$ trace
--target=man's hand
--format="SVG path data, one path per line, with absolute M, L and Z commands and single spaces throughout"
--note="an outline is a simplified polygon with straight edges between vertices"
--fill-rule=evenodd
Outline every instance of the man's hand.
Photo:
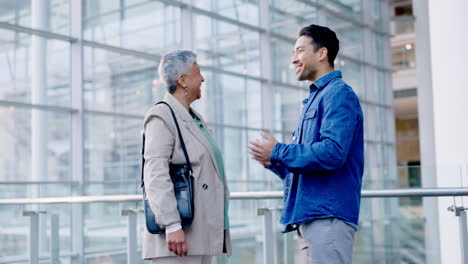
M 180 256 L 187 256 L 187 247 L 185 235 L 184 231 L 181 228 L 180 230 L 166 234 L 166 239 L 168 250 L 173 252 L 175 255 Z
M 265 139 L 264 141 L 256 140 L 249 141 L 249 152 L 252 156 L 252 158 L 256 160 L 261 164 L 264 166 L 268 166 L 271 164 L 270 159 L 271 154 L 273 149 L 278 142 L 274 137 L 267 133 L 263 132 L 261 132 L 261 136 Z

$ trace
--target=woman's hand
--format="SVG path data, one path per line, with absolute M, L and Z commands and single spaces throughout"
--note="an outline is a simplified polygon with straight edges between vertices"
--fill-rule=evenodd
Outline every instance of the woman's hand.
M 185 235 L 184 231 L 181 228 L 180 230 L 166 234 L 166 239 L 168 250 L 172 252 L 178 256 L 187 256 L 187 247 Z

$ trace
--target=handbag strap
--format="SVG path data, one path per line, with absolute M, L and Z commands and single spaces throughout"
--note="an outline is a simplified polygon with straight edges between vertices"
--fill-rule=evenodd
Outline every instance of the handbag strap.
M 171 106 L 165 102 L 161 101 L 157 103 L 156 102 L 155 106 L 159 104 L 164 104 L 168 106 L 171 112 L 174 121 L 176 126 L 177 131 L 181 144 L 181 146 L 185 156 L 188 168 L 191 174 L 193 173 L 192 168 L 188 154 L 186 148 L 178 122 L 174 112 Z M 144 157 L 145 139 L 145 134 L 143 131 L 143 135 L 142 152 L 141 150 L 142 158 L 142 163 L 141 182 L 141 186 L 143 189 L 144 185 L 144 167 L 145 161 Z

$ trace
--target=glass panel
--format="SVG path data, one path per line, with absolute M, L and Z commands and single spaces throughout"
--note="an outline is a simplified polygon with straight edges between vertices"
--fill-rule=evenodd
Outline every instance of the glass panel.
M 247 191 L 251 185 L 246 183 L 248 178 L 247 171 L 248 173 L 247 145 L 246 131 L 239 129 L 217 128 L 218 135 L 221 134 L 221 137 L 217 136 L 216 141 L 222 149 L 223 155 L 223 159 L 225 163 L 225 172 L 228 180 L 230 191 Z
M 378 141 L 378 132 L 380 129 L 381 125 L 378 119 L 377 118 L 378 113 L 377 111 L 377 107 L 373 105 L 366 105 L 364 112 L 365 114 L 364 119 L 365 135 L 366 139 L 374 141 Z
M 111 117 L 103 115 L 93 115 L 87 114 L 85 117 L 85 179 L 92 182 L 119 181 L 122 185 L 120 190 L 128 194 L 128 188 L 134 188 L 138 190 L 138 185 L 128 187 L 126 181 L 139 181 L 141 173 L 141 148 L 142 138 L 141 133 L 143 125 L 143 118 L 127 118 L 115 116 Z M 104 194 L 105 188 L 98 185 L 91 189 L 94 195 Z M 116 189 L 108 186 L 111 191 Z
M 70 115 L 67 113 L 58 113 L 39 110 L 32 110 L 12 106 L 8 107 L 0 107 L 0 136 L 1 140 L 0 157 L 0 169 L 2 173 L 1 181 L 43 181 L 66 180 L 70 179 L 70 132 Z
M 121 216 L 121 210 L 126 207 L 124 204 L 114 203 L 94 203 L 83 205 L 84 209 L 84 243 L 85 253 L 90 257 L 86 263 L 104 263 L 108 261 L 111 263 L 126 263 L 126 255 L 127 223 L 127 218 Z M 109 259 L 115 259 L 115 262 L 109 261 Z M 128 203 L 128 205 L 134 204 L 136 203 Z M 116 252 L 113 254 L 108 251 Z
M 366 99 L 372 102 L 383 104 L 389 104 L 389 102 L 387 102 L 387 97 L 386 95 L 388 92 L 386 88 L 387 87 L 386 83 L 387 79 L 385 78 L 389 75 L 387 73 L 376 69 L 371 67 L 366 67 L 366 69 L 371 79 L 371 85 L 367 87 L 366 94 Z
M 379 212 L 378 207 L 382 208 L 383 217 L 375 215 L 371 218 L 365 219 L 361 217 L 360 226 L 360 230 L 356 234 L 356 241 L 353 253 L 353 262 L 357 259 L 366 263 L 374 263 L 377 259 L 384 259 L 390 263 L 402 262 L 409 263 L 426 263 L 424 239 L 424 218 L 417 212 L 422 209 L 420 205 L 414 206 L 402 203 L 398 209 L 398 200 L 395 198 L 385 199 L 364 199 L 362 205 L 367 204 L 371 206 L 362 206 L 363 211 L 369 209 Z M 383 235 L 386 239 L 382 240 Z M 372 219 L 372 223 L 368 219 Z
M 130 2 L 117 0 L 107 1 L 95 1 L 85 0 L 84 5 L 84 12 L 83 16 L 84 30 L 83 34 L 85 39 L 120 47 L 137 50 L 154 54 L 160 54 L 166 51 L 181 47 L 180 24 L 180 8 L 156 1 L 148 1 Z
M 231 192 L 244 191 L 262 191 L 271 190 L 271 182 L 275 179 L 272 177 L 267 177 L 265 168 L 255 161 L 256 160 L 251 159 L 247 149 L 248 141 L 253 139 L 258 138 L 258 131 L 247 130 L 243 129 L 221 128 L 217 128 L 214 133 L 221 132 L 222 139 L 218 137 L 216 141 L 221 148 L 222 148 L 226 174 L 229 184 L 229 188 Z
M 346 59 L 340 57 L 336 60 L 335 65 L 335 69 L 342 70 L 343 80 L 352 87 L 355 93 L 361 98 L 365 98 L 366 94 L 365 95 L 364 76 L 365 78 L 364 71 L 364 66 L 360 63 L 359 63 Z
M 27 261 L 28 251 L 29 223 L 29 218 L 23 216 L 23 205 L 0 205 L 0 226 L 3 228 L 0 228 L 0 252 L 3 252 L 0 256 L 0 260 L 4 259 L 8 259 L 10 257 L 21 257 Z
M 200 15 L 194 15 L 195 27 L 195 49 L 198 56 L 198 60 L 201 65 L 208 65 L 225 70 L 243 74 L 258 76 L 260 75 L 260 67 L 259 63 L 260 57 L 259 44 L 259 33 L 231 24 Z
M 390 23 L 390 31 L 392 35 L 415 34 L 415 17 L 411 15 L 404 15 L 402 16 L 397 16 L 393 17 L 391 22 Z
M 378 83 L 377 87 L 379 96 L 378 99 L 380 103 L 388 104 L 392 104 L 393 98 L 388 96 L 389 92 L 387 80 L 388 76 L 389 78 L 389 73 L 383 71 L 377 70 L 377 77 Z M 393 118 L 393 116 L 392 119 L 388 119 L 390 120 L 394 119 Z
M 218 257 L 216 263 L 263 263 L 263 252 L 262 247 L 264 242 L 263 239 L 263 224 L 259 224 L 263 222 L 263 216 L 258 216 L 256 212 L 256 208 L 275 208 L 279 207 L 279 200 L 265 201 L 239 200 L 235 200 L 230 203 L 231 234 L 233 247 L 233 256 L 228 258 L 226 257 Z M 277 220 L 280 217 L 275 213 L 273 219 L 273 223 L 275 240 L 271 243 L 276 247 L 278 247 L 279 242 L 284 240 L 283 235 L 279 232 L 281 227 L 277 226 Z M 291 254 L 290 259 L 294 260 L 295 250 L 295 241 L 290 239 L 291 244 L 287 244 Z M 279 263 L 297 263 L 295 262 L 283 262 L 283 258 L 279 259 L 277 258 Z M 278 251 L 283 250 L 278 248 Z
M 387 109 L 382 107 L 379 107 L 379 119 L 382 124 L 382 129 L 379 134 L 380 134 L 379 136 L 382 142 L 388 142 L 387 132 L 389 128 L 388 125 L 389 122 L 387 122 Z M 385 166 L 383 167 L 387 167 L 389 166 Z
M 380 1 L 369 1 L 368 4 L 369 2 L 372 6 L 372 14 L 371 14 L 374 27 L 381 30 L 384 29 L 383 22 L 384 15 L 383 17 L 382 14 L 382 2 Z
M 378 107 L 378 118 L 381 123 L 379 134 L 378 136 L 381 142 L 385 142 L 387 139 L 385 135 L 386 135 L 387 127 L 389 122 L 388 121 L 386 118 L 387 117 L 386 113 L 386 109 L 383 107 Z M 383 166 L 386 167 L 388 166 Z
M 337 12 L 354 17 L 359 19 L 361 14 L 361 0 L 329 0 L 323 2 L 326 7 L 336 12 Z
M 298 1 L 292 1 L 272 0 L 270 5 L 271 17 L 271 30 L 275 33 L 283 35 L 294 39 L 298 38 L 298 34 L 300 30 L 304 27 L 309 25 L 318 23 L 318 13 L 316 8 L 312 6 L 302 2 Z M 292 56 L 293 45 L 291 45 L 289 54 Z
M 388 38 L 376 33 L 373 34 L 375 42 L 375 46 L 376 52 L 375 51 L 376 57 L 376 61 L 374 62 L 378 65 L 381 65 L 386 66 L 385 63 L 385 59 L 384 57 L 385 51 L 384 49 L 390 45 L 384 45 L 386 44 L 385 41 L 389 41 Z
M 392 48 L 392 67 L 394 71 L 409 69 L 413 69 L 416 67 L 415 48 L 415 44 L 411 43 L 408 43 L 403 46 L 395 47 Z
M 302 100 L 306 99 L 309 95 L 307 90 L 295 89 L 278 86 L 275 89 L 275 123 L 276 128 L 290 134 L 296 129 L 301 112 L 302 108 Z
M 415 260 L 425 263 L 424 240 L 424 216 L 414 212 L 422 209 L 420 205 L 412 206 L 404 203 L 398 207 L 398 198 L 374 199 L 365 198 L 361 200 L 361 213 L 358 232 L 356 233 L 353 251 L 353 262 L 360 263 L 373 263 L 383 260 L 387 263 L 399 263 L 403 260 Z M 262 239 L 263 233 L 262 227 L 257 224 L 263 220 L 264 216 L 257 216 L 251 212 L 258 208 L 266 207 L 273 208 L 281 207 L 279 199 L 273 201 L 232 201 L 230 214 L 232 226 L 233 248 L 233 257 L 229 258 L 223 257 L 217 257 L 218 263 L 261 263 L 263 258 L 262 244 L 266 242 Z M 280 214 L 277 210 L 273 212 L 274 245 L 276 250 L 274 258 L 279 263 L 303 263 L 302 256 L 299 252 L 296 232 L 284 234 L 280 233 L 284 226 L 277 225 Z
M 45 181 L 41 182 L 34 182 L 34 183 L 26 181 L 0 181 L 0 199 L 9 198 L 26 198 L 49 197 L 63 197 L 72 195 L 79 185 L 70 181 L 59 181 L 49 182 Z
M 371 102 L 379 103 L 381 102 L 379 96 L 379 82 L 382 81 L 378 78 L 377 71 L 376 69 L 372 67 L 364 66 L 365 70 L 366 70 L 367 78 L 370 78 L 370 84 L 365 87 L 366 88 L 365 93 L 365 99 Z
M 248 162 L 249 170 L 247 177 L 246 182 L 251 187 L 245 190 L 248 191 L 261 191 L 266 190 L 273 191 L 282 190 L 283 185 L 281 179 L 274 174 L 270 171 L 266 169 L 256 161 L 251 158 L 250 154 L 247 153 L 245 148 L 243 151 L 246 153 Z M 248 140 L 253 140 L 261 138 L 260 131 L 248 131 Z M 274 133 L 271 135 L 276 138 L 280 142 L 284 142 L 280 134 Z
M 70 43 L 52 40 L 0 28 L 2 54 L 0 62 L 0 98 L 5 106 L 0 106 L 0 147 L 0 198 L 69 196 L 78 192 L 87 195 L 139 194 L 141 132 L 143 115 L 150 106 L 164 96 L 165 88 L 160 84 L 156 70 L 158 62 L 85 46 L 84 51 L 84 99 L 85 109 L 110 112 L 104 115 L 85 112 L 84 129 L 84 185 L 70 182 L 71 135 L 70 114 L 9 106 L 5 101 L 63 106 L 71 104 L 70 79 Z M 303 26 L 319 22 L 317 9 L 338 35 L 342 44 L 340 54 L 359 59 L 363 58 L 361 26 L 339 18 L 341 14 L 363 21 L 360 0 L 294 1 L 271 0 L 272 65 L 263 65 L 273 69 L 274 88 L 269 88 L 267 83 L 219 72 L 224 70 L 261 77 L 260 66 L 260 33 L 196 13 L 193 17 L 193 36 L 181 36 L 181 9 L 169 1 L 127 0 L 85 1 L 83 5 L 83 36 L 88 40 L 156 55 L 182 46 L 182 38 L 193 38 L 206 81 L 202 88 L 202 99 L 193 104 L 207 120 L 224 155 L 227 175 L 232 191 L 262 191 L 282 189 L 282 182 L 248 156 L 247 141 L 256 138 L 266 117 L 273 114 L 275 137 L 282 142 L 291 142 L 291 131 L 296 127 L 303 101 L 308 95 L 308 83 L 297 81 L 293 70 L 289 66 L 297 33 Z M 402 199 L 400 208 L 396 207 L 398 199 L 362 199 L 361 227 L 356 238 L 354 261 L 358 263 L 377 263 L 424 262 L 424 218 L 420 204 Z M 121 209 L 142 207 L 140 203 L 92 203 L 84 206 L 85 263 L 126 263 L 126 218 L 121 216 Z M 366 137 L 366 166 L 363 188 L 395 187 L 397 170 L 389 167 L 394 163 L 394 146 L 380 141 L 393 142 L 392 111 L 373 104 L 364 104 Z M 232 201 L 230 210 L 235 255 L 217 263 L 262 263 L 262 217 L 256 215 L 256 209 L 263 207 L 280 207 L 282 200 L 269 201 Z M 67 35 L 70 31 L 70 0 L 36 1 L 50 5 L 31 9 L 31 0 L 1 1 L 0 21 Z M 29 217 L 22 216 L 23 208 L 30 210 L 33 206 L 0 206 L 0 262 L 27 263 Z M 344 78 L 363 99 L 365 94 L 370 101 L 380 103 L 390 100 L 386 95 L 388 73 L 339 57 L 336 62 L 337 68 L 343 70 Z M 60 263 L 71 263 L 72 231 L 71 223 L 75 216 L 70 205 L 37 206 L 48 213 L 40 216 L 40 242 L 41 262 L 48 263 L 52 230 L 51 215 L 59 215 Z M 236 1 L 194 0 L 195 7 L 241 22 L 259 26 L 258 0 Z M 298 254 L 296 233 L 280 234 L 281 226 L 275 224 L 275 243 L 278 263 L 299 263 L 302 259 Z M 377 65 L 383 65 L 386 36 L 373 34 Z M 369 1 L 375 28 L 384 22 L 381 1 Z M 140 251 L 144 221 L 140 214 L 138 222 L 138 247 Z M 272 89 L 273 101 L 263 101 L 262 89 Z M 31 13 L 44 15 L 43 22 L 32 24 Z M 262 113 L 262 104 L 273 104 L 274 113 Z M 58 181 L 40 184 L 12 182 L 29 180 Z M 372 86 L 365 89 L 364 77 L 368 70 Z M 413 181 L 417 179 L 415 170 L 407 170 Z M 135 118 L 120 116 L 116 113 L 133 114 Z M 273 223 L 278 223 L 279 215 L 275 213 Z M 331 14 L 327 9 L 335 11 L 339 15 Z M 274 37 L 279 33 L 287 38 Z
M 362 59 L 363 57 L 362 51 L 363 47 L 362 42 L 362 28 L 359 26 L 338 18 L 335 16 L 331 16 L 327 15 L 327 25 L 336 33 L 338 38 L 340 42 L 340 50 L 338 54 L 342 54 L 358 59 Z
M 84 73 L 85 81 L 84 102 L 87 109 L 143 115 L 150 106 L 154 103 L 156 98 L 160 99 L 164 96 L 165 88 L 156 81 L 158 77 L 157 72 L 157 62 L 111 52 L 106 50 L 88 47 L 84 49 Z
M 393 109 L 389 108 L 391 109 L 387 109 L 386 114 L 387 115 L 385 119 L 386 119 L 387 125 L 390 128 L 392 128 L 392 130 L 387 130 L 388 138 L 387 136 L 386 141 L 394 145 L 396 144 L 396 135 L 395 126 L 390 124 L 394 123 L 395 117 L 393 110 Z M 394 150 L 395 152 L 395 149 Z
M 29 103 L 54 105 L 69 106 L 71 101 L 70 96 L 70 48 L 69 43 L 57 40 L 49 40 L 41 37 L 0 29 L 0 45 L 1 49 L 0 54 L 0 100 L 5 100 Z
M 247 1 L 239 0 L 221 1 L 213 0 L 194 0 L 193 5 L 200 8 L 214 12 L 216 15 L 220 15 L 245 23 L 257 26 L 259 25 L 259 9 L 257 0 L 251 0 Z
M 417 260 L 421 263 L 425 262 L 426 255 L 424 243 L 424 228 L 425 218 L 420 201 L 412 199 L 387 198 L 383 199 L 363 198 L 361 202 L 361 210 L 359 226 L 359 230 L 356 234 L 352 260 L 364 263 L 376 263 L 378 259 L 390 263 L 401 262 L 395 260 Z M 126 263 L 125 245 L 127 238 L 126 233 L 127 218 L 121 216 L 121 209 L 134 209 L 142 204 L 138 203 L 94 203 L 84 205 L 84 220 L 86 263 Z M 223 257 L 217 257 L 218 263 L 261 263 L 263 259 L 263 220 L 264 216 L 257 216 L 257 208 L 277 208 L 282 206 L 282 200 L 232 200 L 230 204 L 231 231 L 233 246 L 233 256 L 229 258 Z M 71 216 L 72 210 L 70 205 L 47 205 L 39 208 L 48 213 L 39 215 L 39 241 L 41 256 L 50 258 L 50 244 L 53 240 L 58 238 L 59 244 L 59 251 L 62 263 L 70 263 L 70 257 L 72 241 L 71 224 Z M 0 229 L 2 255 L 0 259 L 4 261 L 13 258 L 19 258 L 24 263 L 27 259 L 28 229 L 30 218 L 22 215 L 23 207 L 12 205 L 0 206 L 0 222 L 4 228 Z M 302 258 L 297 247 L 297 232 L 283 234 L 279 232 L 284 228 L 278 222 L 280 215 L 280 211 L 273 211 L 273 244 L 276 250 L 275 259 L 280 263 L 302 263 Z M 139 215 L 137 230 L 139 249 L 141 249 L 141 233 L 145 227 L 142 215 Z M 51 231 L 59 226 L 58 237 L 53 237 Z M 54 225 L 51 220 L 52 216 L 58 216 L 58 224 Z M 400 169 L 414 169 L 408 167 Z M 27 206 L 26 210 L 32 209 Z
M 46 1 L 34 0 L 20 0 L 10 1 L 6 0 L 1 2 L 0 9 L 0 21 L 31 28 L 49 31 L 66 35 L 70 34 L 70 0 L 50 0 Z M 37 19 L 33 21 L 32 16 L 37 17 L 43 17 L 43 19 Z M 31 3 L 37 3 L 37 5 L 32 8 L 33 4 Z
M 1 263 L 28 263 L 30 228 L 31 217 L 22 215 L 24 211 L 35 211 L 39 210 L 45 213 L 39 214 L 38 231 L 38 248 L 41 258 L 50 257 L 52 243 L 57 244 L 56 253 L 62 255 L 69 255 L 61 258 L 61 263 L 70 263 L 71 245 L 71 206 L 68 204 L 52 204 L 39 206 L 27 205 L 1 205 L 0 210 L 0 247 L 1 254 L 0 259 Z M 54 188 L 59 189 L 62 187 L 58 185 Z M 52 230 L 57 230 L 57 233 L 52 233 Z M 57 221 L 51 221 L 53 217 Z
M 261 89 L 260 82 L 226 74 L 215 73 L 205 70 L 201 70 L 205 78 L 205 83 L 202 87 L 202 98 L 193 104 L 194 108 L 200 111 L 207 122 L 212 123 L 239 126 L 254 128 L 262 128 L 261 98 Z
M 292 58 L 294 54 L 294 42 L 288 42 L 274 38 L 272 38 L 272 60 L 274 63 L 270 66 L 273 67 L 273 80 L 281 82 L 296 85 L 299 87 L 305 87 L 309 85 L 305 83 L 298 81 L 294 69 L 294 67 L 291 62 Z

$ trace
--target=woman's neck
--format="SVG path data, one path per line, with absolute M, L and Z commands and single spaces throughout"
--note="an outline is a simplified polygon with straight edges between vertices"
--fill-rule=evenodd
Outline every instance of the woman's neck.
M 185 97 L 185 92 L 180 90 L 175 90 L 177 91 L 173 93 L 173 95 L 184 107 L 189 113 L 190 111 L 190 106 L 192 102 L 192 101 L 187 100 Z

